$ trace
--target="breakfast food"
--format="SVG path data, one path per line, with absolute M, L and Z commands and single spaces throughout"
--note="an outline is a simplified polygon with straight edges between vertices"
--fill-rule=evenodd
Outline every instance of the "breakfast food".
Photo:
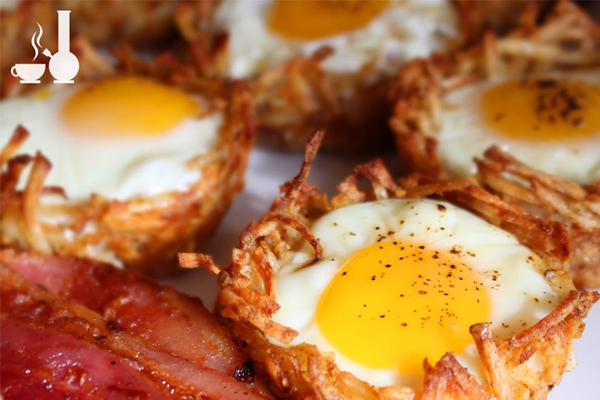
M 600 288 L 600 182 L 593 186 L 580 186 L 572 182 L 532 169 L 497 147 L 493 147 L 476 160 L 478 167 L 478 177 L 481 184 L 507 201 L 518 205 L 545 218 L 561 221 L 568 226 L 572 253 L 570 270 L 574 283 L 581 288 Z
M 92 81 L 80 81 L 70 86 L 52 85 L 25 96 L 3 100 L 2 105 L 3 118 L 0 127 L 2 158 L 1 207 L 2 245 L 50 254 L 71 255 L 109 261 L 116 265 L 155 274 L 167 274 L 176 270 L 176 253 L 198 247 L 210 236 L 242 185 L 248 155 L 254 136 L 253 109 L 250 95 L 243 84 L 226 87 L 219 81 L 200 78 L 170 57 L 149 61 L 136 60 L 129 52 L 122 52 L 122 70 Z M 23 169 L 31 163 L 31 170 Z M 30 155 L 17 155 L 21 151 Z
M 71 29 L 74 41 L 84 39 L 96 45 L 110 46 L 125 43 L 136 48 L 148 50 L 164 45 L 177 33 L 172 15 L 182 1 L 147 0 L 119 2 L 107 0 L 76 1 L 70 0 L 5 0 L 0 5 L 0 50 L 2 54 L 0 61 L 0 72 L 3 80 L 0 86 L 2 96 L 11 95 L 25 88 L 17 83 L 11 78 L 9 70 L 15 63 L 30 62 L 33 56 L 32 34 L 43 34 L 37 41 L 55 53 L 57 44 L 57 17 L 56 10 L 71 10 Z M 48 59 L 40 55 L 35 62 L 45 63 Z M 81 57 L 80 49 L 75 48 L 77 55 Z
M 257 380 L 254 385 L 251 365 L 235 346 L 228 333 L 202 305 L 200 301 L 177 292 L 141 275 L 120 270 L 110 265 L 83 259 L 36 255 L 9 251 L 0 251 L 1 334 L 0 339 L 2 385 L 0 391 L 3 399 L 37 398 L 52 399 L 101 397 L 115 399 L 147 398 L 151 399 L 212 398 L 235 399 L 267 399 L 268 395 Z
M 599 179 L 600 120 L 595 110 L 600 102 L 600 28 L 574 3 L 560 1 L 548 15 L 529 11 L 523 14 L 521 26 L 501 39 L 493 34 L 487 35 L 482 46 L 446 57 L 435 57 L 411 62 L 399 70 L 392 92 L 396 107 L 390 123 L 395 135 L 397 146 L 404 160 L 411 169 L 434 176 L 468 176 L 475 173 L 476 167 L 473 158 L 479 156 L 492 145 L 497 145 L 536 169 L 583 184 L 592 184 Z
M 202 266 L 219 274 L 221 315 L 230 322 L 233 335 L 246 346 L 252 359 L 270 376 L 282 397 L 401 399 L 459 398 L 464 399 L 498 398 L 515 399 L 544 398 L 565 372 L 572 368 L 572 343 L 583 332 L 582 320 L 599 295 L 593 292 L 576 292 L 568 273 L 569 250 L 566 229 L 562 224 L 537 218 L 503 201 L 467 180 L 439 181 L 412 174 L 396 184 L 379 160 L 358 167 L 338 188 L 338 194 L 329 201 L 306 181 L 321 135 L 317 133 L 308 144 L 306 160 L 298 176 L 282 187 L 283 194 L 259 222 L 249 225 L 240 237 L 240 247 L 234 250 L 230 266 L 220 268 L 204 256 L 184 254 L 179 257 L 183 266 Z M 359 189 L 360 178 L 370 181 L 372 189 Z
M 226 77 L 251 79 L 256 103 L 259 141 L 286 149 L 301 150 L 313 129 L 324 128 L 329 132 L 324 146 L 351 152 L 363 152 L 380 148 L 391 137 L 385 121 L 390 110 L 386 95 L 389 78 L 400 64 L 414 57 L 424 57 L 435 51 L 446 49 L 459 40 L 457 14 L 449 1 L 407 1 L 387 0 L 365 1 L 293 1 L 271 0 L 249 1 L 226 0 L 215 4 L 208 17 L 205 11 L 196 19 L 190 17 L 194 7 L 179 14 L 178 25 L 186 38 L 191 41 L 201 38 L 206 43 L 205 32 L 212 32 L 218 44 L 209 51 L 219 68 L 216 72 Z
M 595 110 L 600 102 L 600 28 L 573 3 L 559 2 L 539 27 L 535 22 L 538 13 L 524 14 L 524 25 L 504 38 L 487 37 L 482 47 L 449 57 L 415 61 L 400 69 L 393 91 L 396 103 L 391 123 L 400 154 L 410 169 L 435 177 L 469 176 L 479 171 L 479 176 L 490 190 L 505 194 L 504 198 L 517 197 L 520 205 L 544 217 L 568 222 L 573 252 L 571 268 L 575 282 L 580 287 L 598 287 L 600 273 L 597 248 L 600 238 L 598 229 L 595 197 L 597 183 L 600 179 L 600 120 Z M 506 172 L 537 185 L 530 190 L 513 178 L 511 182 L 498 176 Z M 490 150 L 484 161 L 477 161 L 491 145 L 504 150 Z M 569 207 L 558 198 L 568 198 Z

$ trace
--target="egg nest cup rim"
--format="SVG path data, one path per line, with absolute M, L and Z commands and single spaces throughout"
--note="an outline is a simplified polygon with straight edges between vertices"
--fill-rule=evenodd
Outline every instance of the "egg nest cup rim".
M 396 182 L 379 159 L 360 166 L 338 186 L 338 193 L 329 202 L 318 188 L 307 183 L 308 175 L 322 137 L 322 131 L 312 136 L 307 147 L 305 161 L 298 176 L 281 187 L 282 195 L 274 201 L 269 211 L 258 222 L 250 224 L 240 236 L 239 247 L 233 250 L 231 263 L 227 266 L 217 266 L 208 255 L 190 253 L 180 254 L 180 263 L 186 267 L 203 267 L 219 276 L 221 315 L 236 339 L 255 362 L 255 369 L 271 378 L 275 395 L 283 397 L 304 398 L 421 399 L 444 398 L 479 399 L 508 399 L 545 398 L 550 388 L 559 382 L 564 371 L 571 368 L 572 340 L 581 336 L 583 328 L 582 320 L 600 296 L 594 292 L 576 292 L 568 273 L 569 251 L 567 231 L 562 224 L 529 215 L 519 207 L 506 203 L 469 180 L 435 180 L 416 174 L 407 176 Z M 447 201 L 476 214 L 492 224 L 512 233 L 542 259 L 540 272 L 563 301 L 546 317 L 533 326 L 506 339 L 494 341 L 488 323 L 473 325 L 470 331 L 475 341 L 484 371 L 484 381 L 480 382 L 461 366 L 452 353 L 448 353 L 434 366 L 424 359 L 425 378 L 421 392 L 402 386 L 374 387 L 337 367 L 333 354 L 319 352 L 315 346 L 304 343 L 286 348 L 269 340 L 267 336 L 281 343 L 288 343 L 298 335 L 296 331 L 272 320 L 280 306 L 277 302 L 277 266 L 293 257 L 294 252 L 307 241 L 314 250 L 314 263 L 322 258 L 322 251 L 318 239 L 310 232 L 309 225 L 321 216 L 337 208 L 378 200 L 429 197 Z M 524 363 L 534 355 L 539 354 L 545 367 L 540 373 L 533 370 Z M 368 189 L 359 189 L 362 178 L 371 185 Z
M 296 55 L 278 65 L 272 66 L 247 78 L 256 104 L 257 130 L 257 141 L 259 145 L 294 152 L 303 151 L 307 140 L 315 129 L 325 129 L 328 133 L 322 145 L 323 150 L 353 155 L 362 154 L 373 154 L 392 145 L 393 137 L 386 120 L 391 112 L 391 104 L 388 98 L 388 89 L 393 77 L 377 71 L 376 60 L 371 60 L 356 72 L 348 73 L 327 70 L 322 64 L 336 51 L 328 46 L 321 46 L 309 55 Z M 176 17 L 177 25 L 185 40 L 191 43 L 205 43 L 203 58 L 209 60 L 211 73 L 228 78 L 229 48 L 228 32 L 221 31 L 213 27 L 214 32 L 207 28 L 212 24 L 218 6 L 215 1 L 202 8 L 189 4 L 182 5 Z M 491 14 L 476 2 L 460 0 L 452 3 L 456 11 L 460 38 L 449 40 L 448 49 L 456 49 L 479 40 L 482 32 L 492 20 L 499 19 L 498 14 Z M 507 21 L 494 21 L 503 25 Z
M 41 202 L 43 195 L 65 195 L 63 188 L 45 186 L 44 181 L 51 168 L 51 162 L 40 153 L 33 155 L 16 155 L 20 146 L 29 137 L 26 129 L 20 126 L 1 153 L 2 180 L 0 184 L 0 197 L 2 234 L 0 236 L 2 248 L 11 247 L 43 253 L 83 257 L 121 263 L 124 267 L 156 275 L 167 275 L 180 271 L 177 264 L 177 253 L 197 249 L 208 240 L 236 195 L 243 187 L 245 170 L 255 134 L 253 101 L 245 83 L 224 84 L 220 79 L 207 78 L 189 65 L 182 64 L 170 54 L 164 54 L 151 61 L 140 60 L 129 47 L 121 47 L 116 52 L 121 64 L 118 72 L 113 70 L 101 77 L 133 75 L 142 76 L 175 86 L 189 93 L 201 95 L 209 101 L 208 112 L 222 112 L 225 120 L 219 128 L 216 144 L 208 152 L 190 160 L 191 166 L 202 171 L 201 177 L 184 192 L 171 191 L 151 196 L 121 201 L 93 194 L 88 200 L 77 204 L 67 203 L 58 207 L 45 205 Z M 27 179 L 24 190 L 17 189 L 17 182 Z M 24 176 L 24 166 L 33 165 L 28 177 Z M 91 224 L 97 229 L 87 234 L 83 229 Z M 64 235 L 69 230 L 74 236 L 71 241 Z M 93 246 L 100 248 L 102 252 L 99 256 Z M 40 217 L 52 215 L 52 221 Z
M 541 15 L 535 7 L 526 9 L 521 16 L 521 26 L 503 37 L 490 33 L 485 36 L 482 44 L 467 50 L 443 56 L 433 56 L 428 59 L 413 61 L 399 70 L 390 91 L 390 97 L 394 103 L 394 110 L 390 121 L 399 153 L 409 170 L 442 179 L 454 178 L 441 159 L 436 138 L 442 111 L 442 97 L 453 90 L 502 76 L 535 72 L 549 72 L 568 69 L 584 70 L 600 68 L 600 27 L 576 5 L 567 1 L 561 1 L 546 15 Z M 475 179 L 482 185 L 508 202 L 524 207 L 542 217 L 567 223 L 573 246 L 572 273 L 576 285 L 581 288 L 600 287 L 600 182 L 585 187 L 530 168 L 499 148 L 492 147 L 475 161 L 478 169 Z M 572 49 L 566 51 L 564 43 L 568 40 Z

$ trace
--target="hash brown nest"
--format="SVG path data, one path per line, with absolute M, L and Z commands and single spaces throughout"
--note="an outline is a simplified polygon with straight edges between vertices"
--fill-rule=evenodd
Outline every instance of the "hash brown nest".
M 258 371 L 268 375 L 274 384 L 274 393 L 282 397 L 325 399 L 359 398 L 364 399 L 503 399 L 544 399 L 551 388 L 559 382 L 563 373 L 573 367 L 571 359 L 573 340 L 581 336 L 584 325 L 582 320 L 600 296 L 597 292 L 576 292 L 568 274 L 569 250 L 567 232 L 562 224 L 537 218 L 503 201 L 471 182 L 462 180 L 448 181 L 431 180 L 419 175 L 408 176 L 396 184 L 380 160 L 356 167 L 355 173 L 338 186 L 338 194 L 329 201 L 306 181 L 322 135 L 312 137 L 307 147 L 306 159 L 298 176 L 282 186 L 283 196 L 275 200 L 269 212 L 257 223 L 250 224 L 241 235 L 239 248 L 233 251 L 231 265 L 224 267 L 217 267 L 209 257 L 199 254 L 180 254 L 180 263 L 187 267 L 201 266 L 219 275 L 221 315 L 229 321 L 234 336 L 249 353 Z M 314 260 L 320 260 L 321 247 L 309 228 L 311 222 L 333 209 L 367 201 L 390 198 L 420 198 L 429 196 L 443 198 L 471 211 L 497 226 L 512 233 L 541 257 L 547 269 L 541 272 L 553 288 L 564 299 L 553 312 L 533 326 L 509 338 L 495 342 L 488 323 L 475 324 L 470 328 L 484 369 L 485 381 L 480 383 L 458 362 L 452 353 L 447 353 L 433 366 L 425 359 L 423 363 L 425 377 L 422 391 L 400 386 L 374 387 L 348 373 L 339 370 L 332 355 L 320 353 L 315 346 L 306 343 L 286 348 L 271 343 L 266 336 L 288 344 L 298 333 L 270 319 L 278 309 L 276 276 L 278 261 L 288 259 L 303 241 L 308 241 L 314 249 Z M 536 372 L 525 364 L 535 354 L 541 358 L 544 368 Z M 363 177 L 371 184 L 369 189 L 359 189 L 358 184 Z
M 312 132 L 317 129 L 325 129 L 328 133 L 323 142 L 323 149 L 352 154 L 372 153 L 391 143 L 392 137 L 387 121 L 393 109 L 387 96 L 392 77 L 377 71 L 372 62 L 355 73 L 342 73 L 325 70 L 322 64 L 335 50 L 325 45 L 309 56 L 296 56 L 283 63 L 248 79 L 255 99 L 257 122 L 257 140 L 263 145 L 291 151 L 302 151 Z M 193 4 L 185 4 L 179 7 L 175 17 L 177 25 L 183 37 L 203 52 L 202 58 L 211 60 L 211 73 L 227 78 L 228 42 L 227 32 L 212 33 L 210 28 L 212 16 L 219 5 L 219 1 L 209 1 L 200 6 Z M 458 17 L 458 29 L 463 37 L 447 46 L 452 49 L 479 41 L 483 31 L 489 29 L 504 30 L 514 25 L 514 13 L 528 5 L 532 1 L 489 1 L 457 0 L 452 2 Z
M 146 77 L 177 86 L 185 91 L 201 95 L 210 102 L 208 112 L 222 112 L 225 120 L 219 129 L 217 142 L 210 151 L 189 161 L 191 167 L 202 171 L 201 178 L 186 191 L 160 193 L 154 196 L 120 201 L 93 194 L 87 202 L 52 205 L 42 202 L 44 196 L 65 194 L 62 188 L 44 186 L 44 181 L 51 168 L 51 162 L 39 152 L 35 155 L 16 155 L 20 146 L 27 138 L 28 134 L 25 128 L 19 127 L 0 154 L 2 172 L 0 183 L 0 242 L 2 247 L 14 247 L 43 253 L 92 258 L 114 263 L 155 275 L 164 275 L 177 271 L 177 252 L 197 249 L 210 237 L 237 193 L 242 189 L 249 152 L 254 138 L 254 123 L 252 99 L 245 85 L 239 84 L 230 87 L 217 80 L 199 78 L 194 68 L 185 66 L 167 53 L 152 61 L 139 61 L 128 48 L 121 48 L 117 54 L 121 62 L 120 72 L 113 72 L 103 76 L 132 74 Z M 26 179 L 26 186 L 21 190 L 16 185 Z M 24 168 L 31 164 L 32 168 L 26 178 Z M 93 48 L 89 47 L 88 51 L 93 54 Z
M 491 33 L 486 36 L 482 46 L 446 57 L 432 57 L 426 60 L 415 60 L 400 69 L 391 91 L 391 98 L 395 103 L 393 115 L 390 121 L 399 153 L 409 169 L 434 178 L 448 178 L 453 175 L 445 167 L 437 150 L 436 134 L 441 110 L 441 99 L 448 91 L 505 74 L 523 74 L 539 71 L 549 71 L 568 68 L 600 68 L 600 27 L 573 3 L 561 0 L 547 16 L 532 7 L 521 14 L 521 26 L 502 39 Z M 540 216 L 564 222 L 568 225 L 573 249 L 571 269 L 575 283 L 580 287 L 600 287 L 600 205 L 598 184 L 586 187 L 531 169 L 497 149 L 490 149 L 477 163 L 480 182 L 490 190 Z M 502 173 L 508 173 L 525 181 L 502 179 Z M 543 17 L 543 23 L 536 22 Z

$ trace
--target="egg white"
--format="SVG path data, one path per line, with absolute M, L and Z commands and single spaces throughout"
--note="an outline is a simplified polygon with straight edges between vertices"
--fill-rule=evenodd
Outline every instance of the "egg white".
M 63 187 L 71 202 L 86 201 L 93 192 L 111 198 L 126 200 L 137 197 L 146 197 L 170 191 L 185 191 L 202 176 L 198 168 L 192 169 L 186 166 L 187 161 L 196 156 L 207 153 L 216 143 L 219 128 L 223 122 L 223 113 L 216 113 L 203 118 L 186 118 L 167 132 L 156 136 L 102 137 L 89 135 L 84 132 L 72 132 L 63 123 L 61 116 L 65 101 L 83 86 L 76 84 L 72 86 L 52 86 L 47 88 L 49 94 L 42 96 L 33 95 L 11 99 L 0 102 L 0 149 L 7 143 L 16 127 L 20 124 L 30 131 L 30 136 L 18 153 L 34 154 L 39 150 L 54 164 L 45 184 Z
M 600 179 L 600 131 L 591 137 L 539 142 L 506 138 L 487 125 L 479 108 L 481 96 L 491 87 L 504 81 L 498 79 L 467 86 L 447 93 L 442 100 L 443 107 L 440 115 L 439 128 L 436 137 L 438 141 L 438 151 L 444 165 L 457 176 L 465 177 L 476 173 L 476 166 L 472 159 L 481 156 L 486 149 L 493 145 L 497 145 L 521 161 L 536 169 L 583 184 L 592 183 Z M 573 72 L 548 74 L 542 77 L 555 79 L 566 78 L 591 84 L 600 84 L 600 71 L 590 72 Z
M 277 275 L 279 311 L 274 316 L 275 321 L 298 331 L 299 335 L 288 345 L 294 345 L 305 342 L 315 344 L 321 352 L 333 352 L 338 366 L 375 386 L 408 385 L 418 388 L 422 383 L 392 370 L 367 368 L 343 356 L 320 332 L 316 319 L 317 307 L 321 296 L 331 281 L 349 258 L 356 252 L 377 242 L 381 232 L 393 232 L 388 239 L 425 246 L 429 249 L 447 253 L 460 247 L 464 262 L 479 273 L 490 297 L 490 320 L 480 322 L 491 322 L 494 335 L 499 338 L 506 337 L 534 324 L 553 310 L 560 299 L 536 268 L 541 265 L 541 261 L 531 250 L 520 244 L 515 237 L 472 214 L 451 204 L 439 201 L 394 199 L 352 205 L 330 212 L 313 223 L 309 230 L 319 239 L 323 249 L 322 261 L 309 266 L 313 256 L 312 249 L 307 245 L 295 254 L 291 262 L 282 265 Z M 482 376 L 475 346 L 473 343 L 457 356 L 460 362 L 477 376 Z M 440 203 L 446 210 L 438 209 Z M 434 364 L 438 360 L 428 360 Z
M 287 60 L 296 55 L 309 56 L 322 46 L 330 46 L 335 52 L 322 63 L 324 70 L 342 73 L 355 73 L 368 63 L 373 62 L 377 70 L 390 74 L 394 73 L 400 64 L 415 57 L 424 57 L 435 51 L 443 50 L 449 37 L 457 38 L 457 17 L 451 3 L 445 0 L 427 0 L 411 1 L 393 0 L 388 8 L 363 28 L 317 40 L 305 41 L 285 39 L 270 31 L 267 22 L 268 9 L 273 0 L 244 1 L 240 0 L 224 0 L 215 14 L 215 29 L 229 32 L 229 74 L 235 78 L 246 78 L 258 74 Z

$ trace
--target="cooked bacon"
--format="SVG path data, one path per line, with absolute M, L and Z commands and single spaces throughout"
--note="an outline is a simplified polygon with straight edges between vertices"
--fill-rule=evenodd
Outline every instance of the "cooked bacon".
M 4 374 L 2 384 L 2 394 L 6 400 L 32 397 L 19 397 L 18 393 L 26 393 L 30 386 L 36 387 L 36 381 L 44 382 L 47 391 L 56 385 L 58 394 L 65 394 L 65 376 L 68 384 L 73 374 L 72 366 L 78 367 L 74 375 L 86 389 L 78 388 L 76 383 L 70 382 L 75 393 L 74 398 L 84 398 L 88 383 L 92 392 L 114 390 L 124 384 L 130 379 L 141 392 L 124 393 L 124 398 L 231 399 L 267 399 L 263 395 L 219 371 L 201 366 L 189 361 L 146 345 L 142 339 L 121 331 L 115 326 L 95 312 L 79 304 L 59 299 L 42 288 L 33 285 L 8 267 L 0 265 L 0 315 L 2 319 L 2 369 L 6 368 L 9 377 L 17 377 L 8 382 L 14 396 L 10 396 Z M 30 366 L 24 361 L 15 360 L 15 365 L 8 364 L 4 354 L 10 359 L 16 351 L 17 357 L 25 360 L 30 357 L 40 362 Z M 114 369 L 123 367 L 124 375 L 111 374 L 105 371 L 107 361 Z M 29 373 L 18 367 L 20 363 L 29 369 Z M 29 374 L 33 376 L 32 380 L 26 379 Z M 19 336 L 21 340 L 17 340 L 12 334 Z M 25 378 L 20 380 L 19 371 Z M 37 390 L 41 390 L 38 383 Z
M 168 399 L 163 393 L 152 385 L 123 359 L 72 336 L 38 328 L 30 324 L 3 317 L 0 326 L 2 394 L 6 400 L 15 399 L 99 399 L 108 398 L 117 400 L 134 398 L 155 399 Z
M 235 346 L 228 331 L 217 322 L 215 317 L 206 310 L 199 299 L 187 296 L 142 275 L 121 270 L 110 265 L 85 259 L 37 255 L 6 250 L 0 252 L 0 264 L 7 266 L 31 282 L 40 285 L 64 299 L 81 304 L 100 314 L 118 329 L 143 339 L 146 344 L 203 366 L 220 371 L 231 377 L 247 361 Z

